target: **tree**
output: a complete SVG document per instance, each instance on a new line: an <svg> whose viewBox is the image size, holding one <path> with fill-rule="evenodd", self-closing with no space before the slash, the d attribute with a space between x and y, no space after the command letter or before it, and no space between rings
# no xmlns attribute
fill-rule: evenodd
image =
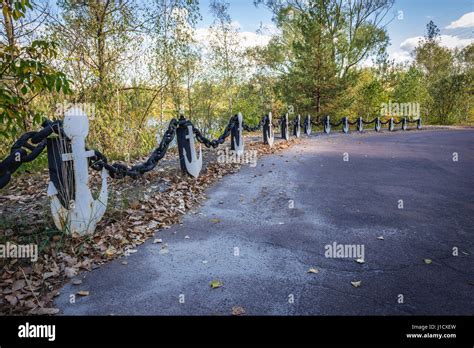
<svg viewBox="0 0 474 348"><path fill-rule="evenodd" d="M286 50L292 52L287 55L288 63L288 73L282 78L282 85L289 96L288 102L302 105L305 110L320 114L326 111L344 108L351 102L345 98L345 92L356 79L358 65L372 55L384 54L388 39L383 23L386 15L393 4L393 0L377 1L310 0L306 1L295 0L279 1L256 0L256 4L263 4L273 11L277 25L281 28L286 38L282 41Z"/></svg>
<svg viewBox="0 0 474 348"><path fill-rule="evenodd" d="M423 82L426 86L430 96L427 100L428 117L432 122L444 124L449 124L457 122L461 120L467 121L472 113L472 84L473 78L472 55L472 44L463 50L456 50L452 51L440 45L439 30L432 20L427 25L427 34L419 43L414 52L416 66L424 73Z"/></svg>
<svg viewBox="0 0 474 348"><path fill-rule="evenodd" d="M120 81L122 77L118 74L120 65L131 60L129 53L137 51L136 47L140 44L139 36L133 35L139 24L134 14L136 7L135 0L106 0L102 1L86 0L58 0L59 16L49 16L49 25L54 39L61 44L63 58L60 62L63 69L76 81L77 89L76 101L80 102L91 98L94 102L107 104L111 97L110 88L114 81Z"/></svg>
<svg viewBox="0 0 474 348"><path fill-rule="evenodd" d="M3 19L2 23L6 34L6 42L0 42L0 134L6 138L14 138L21 132L31 130L33 126L41 122L44 112L34 105L35 101L45 93L70 93L70 82L64 73L53 68L49 61L57 57L57 43L41 40L34 40L27 44L22 44L19 40L21 31L14 29L22 26L20 22L27 12L33 9L29 0L3 0L2 5Z"/></svg>
<svg viewBox="0 0 474 348"><path fill-rule="evenodd" d="M152 100L152 103L158 95L160 99L160 121L163 122L167 93L171 96L174 107L174 114L178 112L184 101L183 92L180 88L185 79L189 84L194 74L193 68L196 58L196 54L192 48L194 41L193 35L195 24L200 17L198 3L197 1L181 0L154 0L147 9L146 32L150 36L152 55L150 69L150 75L158 89ZM187 93L187 102L189 103L191 97ZM192 106L188 105L189 111Z"/></svg>
<svg viewBox="0 0 474 348"><path fill-rule="evenodd" d="M238 85L242 80L244 67L243 63L244 59L243 51L239 48L238 32L228 12L229 8L229 4L221 0L211 0L210 7L214 17L214 21L210 29L211 36L210 41L211 54L210 58L213 63L213 73L217 76L217 80L223 84L223 92L228 104L227 111L230 116L233 112L233 106L235 99L239 94Z"/></svg>

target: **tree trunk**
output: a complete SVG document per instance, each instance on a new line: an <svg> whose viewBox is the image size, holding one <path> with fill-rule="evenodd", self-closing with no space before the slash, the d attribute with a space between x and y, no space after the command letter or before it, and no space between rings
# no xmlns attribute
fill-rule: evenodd
<svg viewBox="0 0 474 348"><path fill-rule="evenodd" d="M14 29L11 15L5 11L3 11L5 31L7 35L8 43L9 46L14 46L15 44ZM10 10L12 6L11 1L7 0L3 0L2 7L3 8L7 6Z"/></svg>
<svg viewBox="0 0 474 348"><path fill-rule="evenodd" d="M316 93L316 110L317 114L319 114L321 109L321 92L319 87L318 86Z"/></svg>

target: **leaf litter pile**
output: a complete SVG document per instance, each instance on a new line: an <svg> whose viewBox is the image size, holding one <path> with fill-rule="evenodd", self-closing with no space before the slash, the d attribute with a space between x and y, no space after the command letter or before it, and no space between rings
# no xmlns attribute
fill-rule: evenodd
<svg viewBox="0 0 474 348"><path fill-rule="evenodd" d="M197 180L181 173L176 149L172 149L159 164L156 169L135 180L129 178L109 181L109 201L106 213L93 235L87 236L67 235L56 229L52 221L49 201L46 192L49 176L46 169L39 173L28 173L15 177L7 187L0 191L0 244L28 245L33 244L38 246L38 258L35 263L28 259L12 258L0 258L0 315L52 315L59 311L53 307L53 298L58 296L60 287L71 278L84 271L90 271L111 260L137 251L136 247L142 244L159 230L166 229L179 222L182 215L191 211L205 198L205 189L225 175L237 172L241 165L234 163L217 163L217 150L203 149L203 169ZM293 139L287 142L275 142L273 149L255 140L246 144L246 150L256 150L258 155L271 154L285 149L300 141ZM100 175L90 169L91 187L98 188L100 181Z"/></svg>

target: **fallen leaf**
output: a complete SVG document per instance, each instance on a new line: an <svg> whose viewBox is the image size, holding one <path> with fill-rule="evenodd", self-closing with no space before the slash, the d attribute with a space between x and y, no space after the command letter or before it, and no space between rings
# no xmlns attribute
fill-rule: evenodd
<svg viewBox="0 0 474 348"><path fill-rule="evenodd" d="M5 295L5 299L13 306L15 306L17 304L18 300L16 297L16 296L11 295L7 295L6 297Z"/></svg>
<svg viewBox="0 0 474 348"><path fill-rule="evenodd" d="M361 264L365 263L365 260L361 258L359 258L355 260L357 263Z"/></svg>
<svg viewBox="0 0 474 348"><path fill-rule="evenodd" d="M378 240L384 240L384 237L382 236L377 237Z"/></svg>
<svg viewBox="0 0 474 348"><path fill-rule="evenodd" d="M162 243L163 242L162 239L156 239L153 241L153 245L154 244Z"/></svg>
<svg viewBox="0 0 474 348"><path fill-rule="evenodd" d="M53 315L58 313L59 311L59 309L55 308L36 308L31 311L30 314L35 315Z"/></svg>
<svg viewBox="0 0 474 348"><path fill-rule="evenodd" d="M306 272L315 274L319 273L319 270L317 268L308 268L310 269Z"/></svg>
<svg viewBox="0 0 474 348"><path fill-rule="evenodd" d="M141 206L140 202L138 201L134 201L130 203L130 208L134 210L136 210L140 208Z"/></svg>
<svg viewBox="0 0 474 348"><path fill-rule="evenodd" d="M210 219L210 221L214 223L219 223L220 221L220 219L214 218Z"/></svg>
<svg viewBox="0 0 474 348"><path fill-rule="evenodd" d="M188 239L189 239L191 238L187 235L183 238Z"/></svg>
<svg viewBox="0 0 474 348"><path fill-rule="evenodd" d="M26 284L25 280L19 280L15 281L12 285L12 291L16 291L22 289Z"/></svg>
<svg viewBox="0 0 474 348"><path fill-rule="evenodd" d="M356 288L361 286L361 281L354 281L350 283L355 287L356 287Z"/></svg>
<svg viewBox="0 0 474 348"><path fill-rule="evenodd" d="M66 267L64 271L66 276L69 278L71 278L77 275L78 269L73 267Z"/></svg>
<svg viewBox="0 0 474 348"><path fill-rule="evenodd" d="M232 315L239 316L245 314L245 309L243 307L239 306L236 306L232 307Z"/></svg>
<svg viewBox="0 0 474 348"><path fill-rule="evenodd" d="M424 259L424 263L427 264L431 264L432 262L432 260L430 259Z"/></svg>
<svg viewBox="0 0 474 348"><path fill-rule="evenodd" d="M211 288L215 289L216 288L222 287L223 285L223 283L222 282L217 280L214 280L210 282L210 284Z"/></svg>
<svg viewBox="0 0 474 348"><path fill-rule="evenodd" d="M43 280L45 280L58 274L55 272L45 272L43 275Z"/></svg>
<svg viewBox="0 0 474 348"><path fill-rule="evenodd" d="M150 222L147 227L150 229L153 229L157 227L159 223L158 222L153 220L153 221Z"/></svg>
<svg viewBox="0 0 474 348"><path fill-rule="evenodd" d="M77 295L84 296L89 296L89 291L85 291L81 290L83 291L79 291L78 290Z"/></svg>
<svg viewBox="0 0 474 348"><path fill-rule="evenodd" d="M169 252L170 251L166 248L162 248L159 252L159 254L168 254Z"/></svg>
<svg viewBox="0 0 474 348"><path fill-rule="evenodd" d="M121 263L122 265L126 265L129 263L126 261L122 261Z"/></svg>
<svg viewBox="0 0 474 348"><path fill-rule="evenodd" d="M105 251L105 255L109 257L111 257L116 253L116 249L114 247L110 247Z"/></svg>

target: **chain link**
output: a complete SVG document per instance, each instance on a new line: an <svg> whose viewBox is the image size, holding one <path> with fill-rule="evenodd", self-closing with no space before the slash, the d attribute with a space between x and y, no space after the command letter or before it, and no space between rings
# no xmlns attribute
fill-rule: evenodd
<svg viewBox="0 0 474 348"><path fill-rule="evenodd" d="M110 176L115 179L120 179L128 176L132 178L136 178L145 173L154 169L158 163L165 155L169 147L175 136L177 128L183 120L172 119L169 124L168 128L165 132L159 146L156 148L145 162L135 165L130 168L124 164L118 163L108 164L107 157L97 150L94 150L95 155L89 159L89 164L92 169L99 171L104 168L108 171Z"/></svg>
<svg viewBox="0 0 474 348"><path fill-rule="evenodd" d="M362 118L362 123L368 125L376 122L377 120L377 118L374 119L370 121L364 121Z"/></svg>
<svg viewBox="0 0 474 348"><path fill-rule="evenodd" d="M331 123L330 121L330 125L333 127L337 127L341 125L342 125L342 124L344 120L345 119L341 119L338 123Z"/></svg>
<svg viewBox="0 0 474 348"><path fill-rule="evenodd" d="M62 121L55 121L45 120L42 125L43 129L39 131L33 131L25 133L15 142L11 148L10 153L0 164L0 189L6 186L9 182L13 173L24 163L31 162L39 156L45 148L47 144L47 137L54 133L59 134L62 130Z"/></svg>
<svg viewBox="0 0 474 348"><path fill-rule="evenodd" d="M209 139L205 137L199 129L194 126L193 127L193 131L198 141L203 144L208 148L215 148L224 143L226 139L231 133L232 128L233 128L238 121L238 116L236 115L232 117L231 118L223 133L219 138L212 140Z"/></svg>
<svg viewBox="0 0 474 348"><path fill-rule="evenodd" d="M249 132L254 132L261 129L265 122L265 117L264 117L260 120L259 124L253 127L246 125L248 124L243 123L243 129Z"/></svg>

